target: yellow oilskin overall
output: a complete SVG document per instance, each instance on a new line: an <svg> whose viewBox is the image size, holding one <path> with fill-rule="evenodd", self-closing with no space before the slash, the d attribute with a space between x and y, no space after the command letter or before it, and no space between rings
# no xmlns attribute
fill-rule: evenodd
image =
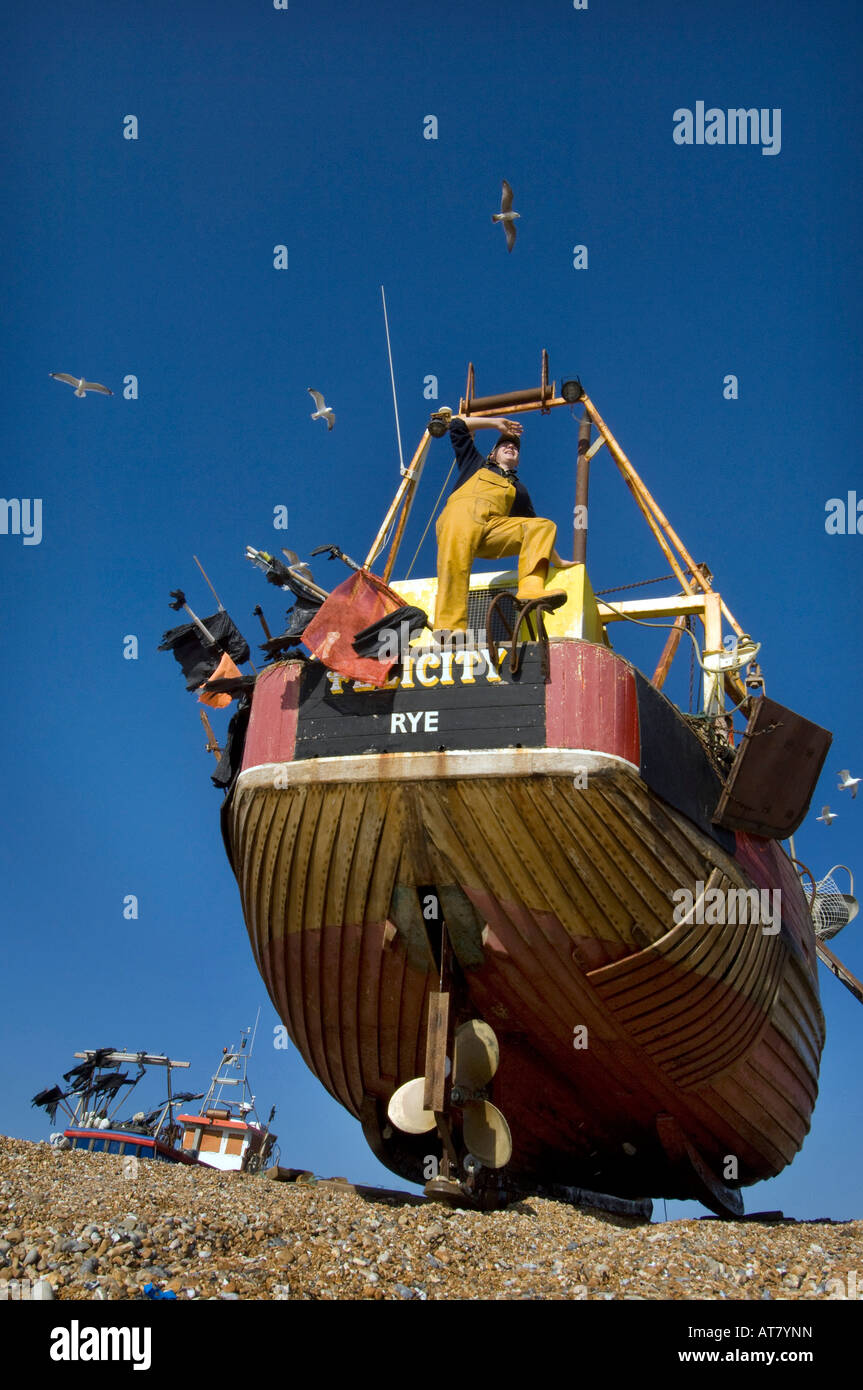
<svg viewBox="0 0 863 1390"><path fill-rule="evenodd" d="M436 525L438 552L437 574L438 582L434 626L436 630L463 631L467 626L467 599L471 566L474 558L495 559L518 554L518 598L542 597L549 559L555 547L556 525L548 519L535 517L511 517L509 513L516 496L516 487L501 475L483 467L451 494Z"/></svg>

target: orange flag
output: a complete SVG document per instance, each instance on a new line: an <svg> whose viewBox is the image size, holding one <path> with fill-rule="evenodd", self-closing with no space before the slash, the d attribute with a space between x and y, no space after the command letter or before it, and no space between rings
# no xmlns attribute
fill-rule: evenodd
<svg viewBox="0 0 863 1390"><path fill-rule="evenodd" d="M222 657L217 667L208 680L240 677L241 673L231 658L225 653ZM202 689L198 697L199 702L214 708L223 708L229 705L234 697L227 693L208 693Z"/></svg>

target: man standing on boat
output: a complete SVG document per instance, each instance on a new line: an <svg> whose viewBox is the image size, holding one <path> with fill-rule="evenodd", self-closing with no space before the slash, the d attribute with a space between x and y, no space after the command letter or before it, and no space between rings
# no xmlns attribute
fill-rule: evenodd
<svg viewBox="0 0 863 1390"><path fill-rule="evenodd" d="M467 627L467 603L471 566L474 558L496 559L519 554L517 599L521 601L559 596L562 591L546 591L545 584L550 561L555 567L567 567L555 551L556 525L550 520L537 517L527 489L517 476L523 425L502 417L450 417L449 433L459 470L458 480L437 523L437 596L434 626L436 632L463 632ZM501 435L486 459L472 441L475 430L496 427Z"/></svg>

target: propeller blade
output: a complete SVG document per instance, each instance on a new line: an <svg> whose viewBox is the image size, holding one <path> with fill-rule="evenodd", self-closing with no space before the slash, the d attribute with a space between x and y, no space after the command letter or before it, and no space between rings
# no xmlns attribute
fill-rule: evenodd
<svg viewBox="0 0 863 1390"><path fill-rule="evenodd" d="M502 1112L490 1102L473 1100L466 1103L463 1109L463 1136L468 1149L485 1166L492 1169L503 1168L512 1156L512 1140L508 1124Z"/></svg>
<svg viewBox="0 0 863 1390"><path fill-rule="evenodd" d="M423 1108L425 1077L417 1077L405 1083L395 1091L390 1099L387 1111L389 1119L398 1129L411 1134L422 1134L435 1128L436 1122L434 1113Z"/></svg>
<svg viewBox="0 0 863 1390"><path fill-rule="evenodd" d="M497 1071L499 1063L499 1046L493 1030L487 1023L478 1019L472 1019L459 1027L455 1033L454 1068L454 1086L476 1091L489 1083Z"/></svg>

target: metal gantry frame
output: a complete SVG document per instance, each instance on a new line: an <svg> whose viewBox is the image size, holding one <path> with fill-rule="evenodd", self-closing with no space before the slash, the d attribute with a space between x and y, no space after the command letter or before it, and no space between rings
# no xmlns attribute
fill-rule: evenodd
<svg viewBox="0 0 863 1390"><path fill-rule="evenodd" d="M540 386L484 397L476 397L474 365L469 363L465 396L460 400L458 414L472 417L493 416L503 411L510 415L538 411L546 415L553 409L581 404L584 412L579 429L575 504L586 508L590 462L604 444L610 454L684 593L661 599L629 600L614 604L598 603L602 624L629 618L674 617L676 621L653 677L660 688L665 679L688 616L694 614L701 619L704 629L703 656L717 656L722 653L722 621L724 617L738 638L746 635L720 594L713 587L710 569L696 562L624 452L578 379L564 382L559 395L548 374L548 353L543 349ZM422 473L432 435L427 426L364 562L368 570L384 549L390 530L395 527L382 576L386 583L390 578ZM749 695L745 684L731 671L715 673L704 670L704 709L722 712L724 691L738 705ZM586 528L575 526L575 559L583 564L586 552ZM590 444L591 426L597 429L597 439Z"/></svg>
<svg viewBox="0 0 863 1390"><path fill-rule="evenodd" d="M137 1076L126 1081L119 1086L113 1098L116 1102L113 1109L104 1118L111 1120L124 1103L142 1076L145 1068L159 1066L166 1068L167 1099L164 1104L164 1111L152 1134L157 1138L167 1116L169 1129L173 1124L173 1101L171 1083L171 1069L188 1069L190 1062L173 1060L164 1055L141 1052L112 1051L104 1055L97 1071L104 1067L135 1063L141 1068ZM88 1079L77 1094L78 1098L72 1110L67 1105L62 1106L70 1116L73 1125L87 1125L88 1105L91 1096L98 1093L98 1074ZM74 1053L75 1058L87 1061L99 1055L95 1049Z"/></svg>
<svg viewBox="0 0 863 1390"><path fill-rule="evenodd" d="M254 1027L241 1030L241 1041L239 1046L225 1048L216 1072L213 1076L201 1109L206 1115L207 1109L225 1109L232 1113L236 1109L244 1121L248 1115L258 1116L255 1107L255 1097L251 1090L247 1075L248 1062L253 1049L260 1013L259 1007ZM241 1087L238 1099L222 1099L223 1087ZM245 1046L251 1034L251 1041L247 1051ZM223 1074L234 1070L236 1075Z"/></svg>

